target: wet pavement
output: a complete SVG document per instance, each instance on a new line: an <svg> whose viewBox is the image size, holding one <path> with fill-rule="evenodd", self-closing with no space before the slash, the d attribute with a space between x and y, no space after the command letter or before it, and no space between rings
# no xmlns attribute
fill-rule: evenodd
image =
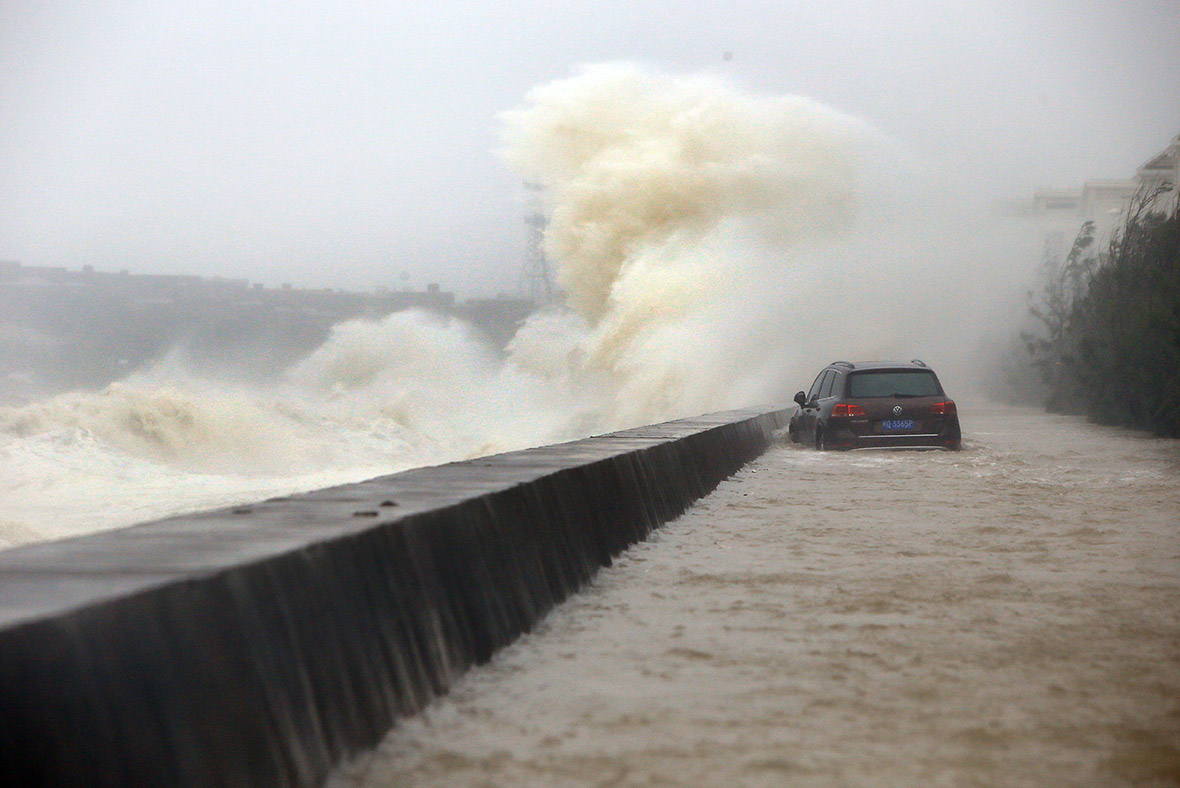
<svg viewBox="0 0 1180 788"><path fill-rule="evenodd" d="M395 729L376 752L347 766L332 777L332 788L394 786L972 786L1180 786L1180 444L1061 417L986 406L961 410L967 446L963 452L821 453L780 443L683 516L631 550L523 638L462 679L449 695Z"/></svg>

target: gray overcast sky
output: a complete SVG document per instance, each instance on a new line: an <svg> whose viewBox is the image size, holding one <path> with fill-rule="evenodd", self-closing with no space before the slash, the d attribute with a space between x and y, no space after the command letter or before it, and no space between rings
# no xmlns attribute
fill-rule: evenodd
<svg viewBox="0 0 1180 788"><path fill-rule="evenodd" d="M1125 178L1180 131L1180 3L1175 0L941 0L894 2L728 0L724 2L405 0L384 3L337 0L5 0L0 6L0 257L30 264L244 277L268 283L364 288L395 284L404 270L415 287L435 280L465 296L513 289L524 251L522 188L495 155L498 112L519 107L531 86L573 74L580 64L632 59L670 73L717 72L758 93L807 95L871 123L987 201L1026 195L1038 186L1077 185L1089 178Z"/></svg>

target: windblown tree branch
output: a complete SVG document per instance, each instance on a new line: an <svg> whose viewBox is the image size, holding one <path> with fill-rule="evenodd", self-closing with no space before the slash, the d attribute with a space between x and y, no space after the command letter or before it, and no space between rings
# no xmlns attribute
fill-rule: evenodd
<svg viewBox="0 0 1180 788"><path fill-rule="evenodd" d="M1051 409L1080 412L1099 422L1147 429L1159 434L1180 437L1180 211L1160 212L1155 209L1170 186L1140 193L1130 204L1124 224L1114 233L1105 255L1086 254L1093 245L1093 224L1084 225L1064 265L1046 284L1040 300L1029 311L1043 325L1043 333L1022 335L1034 365L1040 368L1050 393L1048 405Z"/></svg>

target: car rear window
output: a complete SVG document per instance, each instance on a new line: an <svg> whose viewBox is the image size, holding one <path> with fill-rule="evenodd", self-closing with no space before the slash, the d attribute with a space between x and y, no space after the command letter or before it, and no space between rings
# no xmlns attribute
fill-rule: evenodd
<svg viewBox="0 0 1180 788"><path fill-rule="evenodd" d="M884 370L853 373L849 378L849 387L848 396L854 398L889 397L902 396L938 396L941 392L936 376L931 372L920 370Z"/></svg>

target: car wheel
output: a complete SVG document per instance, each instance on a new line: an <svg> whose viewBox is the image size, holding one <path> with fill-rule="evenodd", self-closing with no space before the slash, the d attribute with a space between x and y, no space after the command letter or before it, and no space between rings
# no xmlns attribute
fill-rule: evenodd
<svg viewBox="0 0 1180 788"><path fill-rule="evenodd" d="M790 423L788 429L789 438L791 443L799 443L799 437L797 433L796 427L794 423Z"/></svg>
<svg viewBox="0 0 1180 788"><path fill-rule="evenodd" d="M820 451L826 451L829 447L825 432L822 426L818 425L817 424L815 434L815 448Z"/></svg>

